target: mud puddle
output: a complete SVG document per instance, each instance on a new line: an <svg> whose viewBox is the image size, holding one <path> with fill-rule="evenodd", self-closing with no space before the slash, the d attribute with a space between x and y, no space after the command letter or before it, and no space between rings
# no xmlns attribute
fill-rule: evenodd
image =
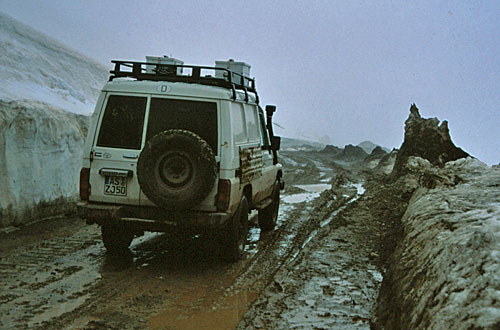
<svg viewBox="0 0 500 330"><path fill-rule="evenodd" d="M297 193L285 196L282 199L282 201L289 204L293 204L305 202L308 202L318 197L324 191L331 188L331 184L321 183L319 184L314 184L292 185L295 187L305 192Z"/></svg>
<svg viewBox="0 0 500 330"><path fill-rule="evenodd" d="M358 188L353 186L337 195L331 191L331 185L326 183L335 173L326 166L312 162L302 155L289 155L290 159L304 168L308 175L298 181L287 180L287 189L283 194L276 230L266 233L257 228L257 211L249 215L252 225L244 259L231 265L221 259L213 242L202 235L186 236L174 232L165 234L148 233L132 242L128 255L112 256L106 253L100 238L100 229L96 226L87 226L83 222L64 227L65 218L49 225L42 232L35 230L14 241L0 241L0 254L2 266L0 274L2 292L0 310L3 316L0 329L38 328L46 330L75 329L184 329L188 328L233 329L253 306L260 301L260 296L275 280L275 276L283 269L302 260L302 250L314 245L322 233L322 228L330 226L338 208L343 206ZM60 233L54 236L53 230L60 227Z"/></svg>
<svg viewBox="0 0 500 330"><path fill-rule="evenodd" d="M166 324L171 329L234 329L253 302L257 299L260 292L246 291L232 292L212 303L204 304L194 307L190 307L188 310L178 307L162 312L150 319L149 324L150 328L155 329L164 329Z"/></svg>
<svg viewBox="0 0 500 330"><path fill-rule="evenodd" d="M372 312L376 302L376 297L383 278L378 263L377 244L378 240L372 215L363 195L365 191L362 184L347 182L345 186L346 191L339 191L334 195L338 198L345 198L346 202L340 207L324 215L320 220L317 227L306 237L300 249L296 251L274 277L273 282L268 285L239 324L238 329L321 329L344 328L369 329ZM333 199L326 203L326 208L339 201Z"/></svg>
<svg viewBox="0 0 500 330"><path fill-rule="evenodd" d="M99 258L103 254L96 245L98 241L98 235L87 228L80 228L77 235L68 237L57 237L28 244L24 246L15 244L15 240L5 239L2 243L16 245L2 251L1 261L2 267L0 274L1 284L0 309L2 329L17 329L31 327L73 310L84 302L89 296L89 287L101 278L99 262L89 260L89 255Z"/></svg>

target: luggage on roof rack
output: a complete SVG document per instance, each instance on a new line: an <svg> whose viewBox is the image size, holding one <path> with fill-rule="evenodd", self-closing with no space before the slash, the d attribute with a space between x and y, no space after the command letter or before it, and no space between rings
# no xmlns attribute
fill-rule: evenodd
<svg viewBox="0 0 500 330"><path fill-rule="evenodd" d="M222 67L218 62L215 67L178 64L172 64L145 62L123 61L117 60L110 61L115 65L114 70L110 71L109 81L121 77L134 78L138 80L165 81L191 83L228 88L232 90L234 99L236 100L236 90L242 90L245 94L245 101L248 101L248 92L254 93L256 98L256 103L260 103L255 86L255 79L229 69Z"/></svg>

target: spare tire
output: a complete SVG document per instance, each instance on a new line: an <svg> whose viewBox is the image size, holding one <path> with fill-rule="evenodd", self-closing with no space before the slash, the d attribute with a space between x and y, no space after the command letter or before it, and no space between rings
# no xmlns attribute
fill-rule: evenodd
<svg viewBox="0 0 500 330"><path fill-rule="evenodd" d="M137 172L138 181L142 191L152 202L161 207L173 210L191 208L204 200L208 195L214 186L216 177L216 163L214 153L206 141L193 132L179 129L170 129L156 135L147 142L138 159Z"/></svg>

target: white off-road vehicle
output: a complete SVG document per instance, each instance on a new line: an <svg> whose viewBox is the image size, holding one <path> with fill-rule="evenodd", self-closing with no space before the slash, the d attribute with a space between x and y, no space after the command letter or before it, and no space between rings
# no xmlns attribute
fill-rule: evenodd
<svg viewBox="0 0 500 330"><path fill-rule="evenodd" d="M235 261L241 258L246 242L249 228L248 215L252 209L257 209L259 226L264 232L275 228L279 205L280 191L284 187L282 168L278 161L280 137L274 136L271 119L276 106L266 106L266 115L260 106L254 79L249 78L250 66L243 62L217 61L215 67L184 65L182 61L165 57L147 57L147 62L112 61L115 66L97 101L83 153L83 164L80 176L80 190L79 215L90 223L101 225L103 242L108 251L114 253L126 250L134 237L147 231L168 232L175 228L213 234L208 236L217 239L227 259Z"/></svg>

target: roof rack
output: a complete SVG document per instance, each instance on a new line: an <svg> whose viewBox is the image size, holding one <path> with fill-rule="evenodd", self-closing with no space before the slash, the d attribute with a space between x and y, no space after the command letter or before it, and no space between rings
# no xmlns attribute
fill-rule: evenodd
<svg viewBox="0 0 500 330"><path fill-rule="evenodd" d="M193 83L227 88L232 90L232 97L236 101L236 90L242 90L245 94L245 102L249 101L248 92L254 93L258 105L259 99L255 85L255 79L240 74L230 70L218 67L171 64L164 64L128 61L112 60L111 62L115 64L114 70L110 70L109 82L115 78L124 77L134 78L138 80L166 81L177 82ZM202 75L202 71L210 71L214 73L222 70L222 78L211 74Z"/></svg>

